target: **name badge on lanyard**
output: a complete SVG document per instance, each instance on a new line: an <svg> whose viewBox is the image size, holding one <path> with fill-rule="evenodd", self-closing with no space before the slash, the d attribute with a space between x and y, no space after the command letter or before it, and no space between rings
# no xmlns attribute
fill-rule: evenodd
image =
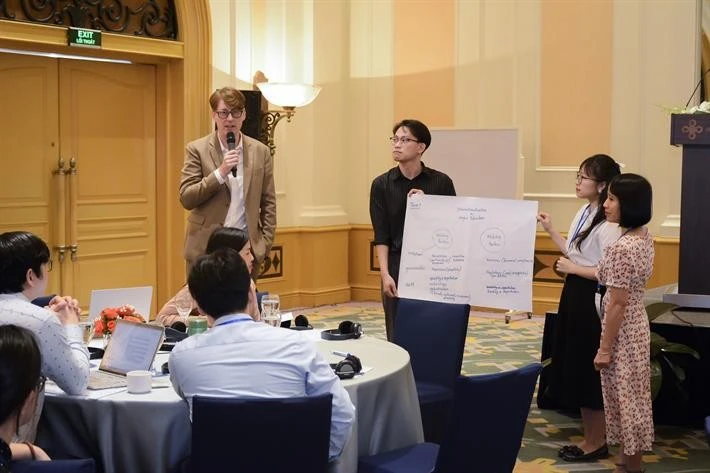
<svg viewBox="0 0 710 473"><path fill-rule="evenodd" d="M583 227L587 219L591 213L591 204L588 204L585 208L576 227L574 232L573 232L572 236L568 241L568 251L572 249L573 243L576 238Z"/></svg>

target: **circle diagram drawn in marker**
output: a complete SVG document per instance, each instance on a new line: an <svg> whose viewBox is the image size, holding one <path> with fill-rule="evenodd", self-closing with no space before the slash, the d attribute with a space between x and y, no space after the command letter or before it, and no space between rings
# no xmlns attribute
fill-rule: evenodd
<svg viewBox="0 0 710 473"><path fill-rule="evenodd" d="M481 233L480 242L483 249L490 253L500 253L505 247L506 242L505 237L505 233L499 228L488 228Z"/></svg>
<svg viewBox="0 0 710 473"><path fill-rule="evenodd" d="M453 235L449 229L444 228L435 230L432 234L432 238L434 246L441 249L449 249L453 244Z"/></svg>

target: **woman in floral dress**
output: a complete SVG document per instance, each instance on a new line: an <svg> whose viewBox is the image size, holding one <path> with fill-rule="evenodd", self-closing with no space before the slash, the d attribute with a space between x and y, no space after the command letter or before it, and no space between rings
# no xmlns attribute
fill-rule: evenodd
<svg viewBox="0 0 710 473"><path fill-rule="evenodd" d="M609 185L608 197L604 204L607 221L618 223L623 232L620 238L606 248L598 269L598 280L608 289L603 299L601 344L594 360L595 367L600 370L606 422L607 443L620 444L619 460L615 472L620 473L641 473L642 452L651 450L654 436L650 387L650 332L648 319L642 299L647 282L652 273L654 253L653 240L645 225L651 220L652 192L650 183L642 176L628 173L615 177Z"/></svg>

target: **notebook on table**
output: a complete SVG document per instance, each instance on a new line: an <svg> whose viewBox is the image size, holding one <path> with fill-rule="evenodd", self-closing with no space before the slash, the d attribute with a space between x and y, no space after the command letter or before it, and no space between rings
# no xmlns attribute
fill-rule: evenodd
<svg viewBox="0 0 710 473"><path fill-rule="evenodd" d="M163 340L163 327L149 324L128 322L118 319L109 343L107 347L98 370L92 372L89 379L88 388L93 390L121 387L128 385L126 375L129 371L138 370L150 370L157 352Z"/></svg>
<svg viewBox="0 0 710 473"><path fill-rule="evenodd" d="M152 286L135 287L92 290L90 300L88 321L94 321L105 308L114 307L118 307L122 305L132 305L140 315L144 317L147 322L149 319L153 290Z"/></svg>

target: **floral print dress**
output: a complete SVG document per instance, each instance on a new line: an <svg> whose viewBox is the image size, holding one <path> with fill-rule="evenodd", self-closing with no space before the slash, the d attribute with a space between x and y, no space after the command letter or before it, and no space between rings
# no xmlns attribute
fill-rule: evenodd
<svg viewBox="0 0 710 473"><path fill-rule="evenodd" d="M607 441L612 444L622 443L624 454L629 455L651 450L654 436L650 387L650 332L647 314L642 300L646 284L652 274L654 254L653 239L647 231L643 236L625 234L606 248L598 269L598 281L606 286L629 290L628 304L615 342L612 348L612 362L608 368L600 370L605 412ZM604 315L609 298L604 296ZM603 332L606 320L601 320Z"/></svg>

